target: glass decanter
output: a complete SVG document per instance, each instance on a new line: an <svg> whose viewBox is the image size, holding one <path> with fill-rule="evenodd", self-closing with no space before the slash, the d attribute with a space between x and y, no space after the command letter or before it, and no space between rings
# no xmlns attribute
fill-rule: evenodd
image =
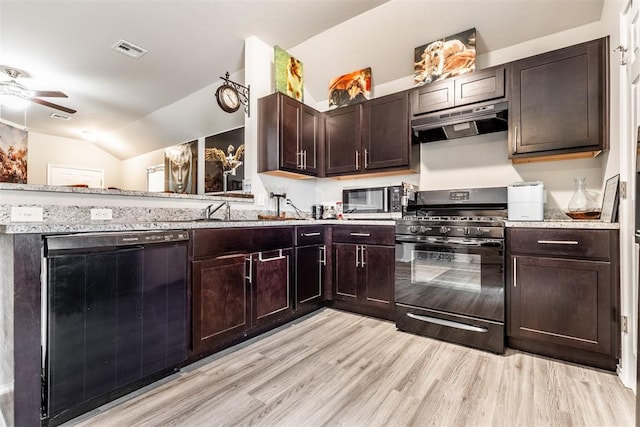
<svg viewBox="0 0 640 427"><path fill-rule="evenodd" d="M574 219L596 219L600 216L600 211L595 200L585 189L586 177L574 177L574 192L569 202L567 215Z"/></svg>

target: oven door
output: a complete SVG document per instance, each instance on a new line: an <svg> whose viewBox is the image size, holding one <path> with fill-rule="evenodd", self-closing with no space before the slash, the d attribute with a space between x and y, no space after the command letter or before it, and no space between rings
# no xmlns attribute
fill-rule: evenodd
<svg viewBox="0 0 640 427"><path fill-rule="evenodd" d="M397 303L447 313L498 322L504 322L505 291L503 239L476 239L406 236L398 236L396 240L395 283Z"/></svg>

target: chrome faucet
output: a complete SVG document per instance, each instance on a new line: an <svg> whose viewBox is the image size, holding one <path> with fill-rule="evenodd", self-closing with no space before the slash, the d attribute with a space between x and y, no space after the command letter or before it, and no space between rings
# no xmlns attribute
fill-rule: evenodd
<svg viewBox="0 0 640 427"><path fill-rule="evenodd" d="M212 215L225 205L225 212L223 220L225 221L229 221L230 219L230 205L229 201L223 201L223 202L217 205L213 204L208 205L205 209L205 219L211 219Z"/></svg>

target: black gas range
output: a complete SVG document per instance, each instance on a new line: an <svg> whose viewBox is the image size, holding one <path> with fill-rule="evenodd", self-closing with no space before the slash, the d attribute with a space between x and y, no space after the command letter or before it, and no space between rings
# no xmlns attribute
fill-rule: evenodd
<svg viewBox="0 0 640 427"><path fill-rule="evenodd" d="M417 192L415 200L409 204L402 219L396 222L396 324L398 329L500 353L504 352L504 291L505 287L504 266L504 222L507 217L507 187L425 191Z"/></svg>

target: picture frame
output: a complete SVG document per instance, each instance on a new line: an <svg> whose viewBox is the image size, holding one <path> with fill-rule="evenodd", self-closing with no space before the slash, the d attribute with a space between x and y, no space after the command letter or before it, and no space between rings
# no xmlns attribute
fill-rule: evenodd
<svg viewBox="0 0 640 427"><path fill-rule="evenodd" d="M611 223L616 221L617 211L619 196L619 181L620 175L618 174L607 180L605 185L602 206L600 220L603 222Z"/></svg>
<svg viewBox="0 0 640 427"><path fill-rule="evenodd" d="M419 46L414 49L414 86L419 86L436 81L465 74L474 71L476 67L476 28L474 27L456 34L441 38Z"/></svg>

